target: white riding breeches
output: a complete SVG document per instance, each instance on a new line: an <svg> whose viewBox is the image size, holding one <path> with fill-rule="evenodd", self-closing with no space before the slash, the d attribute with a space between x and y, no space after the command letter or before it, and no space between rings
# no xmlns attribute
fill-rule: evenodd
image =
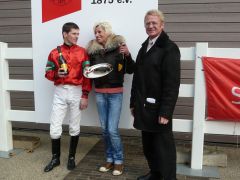
<svg viewBox="0 0 240 180"><path fill-rule="evenodd" d="M52 139L58 139L61 137L62 131L62 124L68 110L69 108L69 133L72 137L73 136L79 135L80 131L80 118L81 112L79 108L81 98L82 90L81 86L67 85L57 85L55 89L52 109L50 121L50 135Z"/></svg>

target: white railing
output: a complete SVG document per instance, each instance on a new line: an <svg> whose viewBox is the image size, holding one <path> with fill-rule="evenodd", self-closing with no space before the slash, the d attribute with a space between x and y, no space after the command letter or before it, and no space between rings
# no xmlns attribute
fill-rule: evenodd
<svg viewBox="0 0 240 180"><path fill-rule="evenodd" d="M11 110L10 103L10 91L14 90L15 91L34 91L33 84L33 80L9 80L9 69L8 60L13 59L27 59L32 60L32 48L8 48L7 43L0 43L0 151L8 151L13 149L12 134L12 130L11 121L31 121L34 117L34 112L30 111L25 111Z"/></svg>
<svg viewBox="0 0 240 180"><path fill-rule="evenodd" d="M191 61L195 60L195 84L181 84L179 97L194 97L194 105L193 120L185 119L173 119L173 131L184 132L192 132L192 143L191 166L192 169L202 169L204 137L204 133L215 134L236 135L240 135L240 123L211 121L205 121L205 117L206 97L204 75L202 69L201 57L204 56L223 57L230 58L240 58L240 50L231 48L208 48L208 43L196 43L196 47L180 48L181 54L181 60L187 61ZM34 122L34 111L25 111L11 110L10 103L10 97L9 93L11 90L18 91L34 91L33 82L32 80L9 80L8 59L32 59L32 48L8 48L6 43L0 43L0 151L9 151L13 149L12 136L12 130L11 121Z"/></svg>

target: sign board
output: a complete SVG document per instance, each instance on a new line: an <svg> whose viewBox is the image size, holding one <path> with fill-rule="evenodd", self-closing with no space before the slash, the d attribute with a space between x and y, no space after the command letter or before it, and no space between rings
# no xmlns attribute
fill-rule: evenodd
<svg viewBox="0 0 240 180"><path fill-rule="evenodd" d="M238 122L240 121L240 86L239 77L240 59L219 58L209 57L203 57L203 64L205 77L206 81L207 103L207 119L210 120L233 121Z"/></svg>
<svg viewBox="0 0 240 180"><path fill-rule="evenodd" d="M62 35L62 25L67 22L75 22L80 28L80 34L78 42L80 46L85 47L90 40L94 38L93 27L96 22L103 21L108 21L112 26L114 33L124 36L134 59L142 43L147 37L144 26L144 17L146 12L151 9L158 9L158 0L75 0L43 0L41 1L31 0L32 12L32 30L34 73L34 89L35 101L36 123L49 123L50 114L52 106L54 87L53 83L49 81L44 77L47 58L50 51L55 48L63 42ZM124 92L124 96L123 105L120 123L120 127L125 128L132 128L132 119L129 108L129 100L132 75L125 75ZM94 92L92 91L89 98L89 105L88 109L83 111L82 114L81 125L92 126L97 126L99 125ZM67 117L65 122L67 124Z"/></svg>

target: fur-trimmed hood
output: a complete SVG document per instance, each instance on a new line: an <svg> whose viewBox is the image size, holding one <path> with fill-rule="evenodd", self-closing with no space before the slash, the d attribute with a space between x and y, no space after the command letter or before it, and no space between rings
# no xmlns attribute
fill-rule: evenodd
<svg viewBox="0 0 240 180"><path fill-rule="evenodd" d="M123 36L119 35L116 35L114 34L109 36L106 43L105 48L100 44L96 41L96 39L90 41L88 44L87 48L86 48L89 55L100 53L103 49L106 52L113 50L117 48L118 48L121 43L125 43L125 40Z"/></svg>

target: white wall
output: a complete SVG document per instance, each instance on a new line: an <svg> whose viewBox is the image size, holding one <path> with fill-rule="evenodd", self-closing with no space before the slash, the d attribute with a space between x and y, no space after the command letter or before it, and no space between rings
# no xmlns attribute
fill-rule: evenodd
<svg viewBox="0 0 240 180"><path fill-rule="evenodd" d="M95 22L100 21L107 21L111 23L115 33L123 35L126 39L130 50L134 59L142 43L147 37L145 32L143 20L146 12L150 9L158 9L158 0L148 0L148 4L145 0L130 0L128 4L123 0L124 3L116 3L121 1L114 0L113 3L91 4L92 0L82 0L82 10L44 23L42 23L42 8L41 1L31 0L32 9L32 23L34 74L34 83L36 122L41 123L49 123L49 119L52 103L54 86L53 86L52 82L47 81L44 77L45 67L50 50L62 43L61 29L63 24L71 21L77 23L80 28L80 32L79 45L85 47L89 40L90 40L94 37L92 28ZM131 80L132 76L126 76L125 81L125 90L122 113L119 127L128 128L132 127L132 123L129 108L129 94L131 86ZM94 126L98 125L98 118L95 104L94 93L92 92L89 98L89 108L85 111L83 113L81 124L83 125ZM106 2L112 2L108 0Z"/></svg>

